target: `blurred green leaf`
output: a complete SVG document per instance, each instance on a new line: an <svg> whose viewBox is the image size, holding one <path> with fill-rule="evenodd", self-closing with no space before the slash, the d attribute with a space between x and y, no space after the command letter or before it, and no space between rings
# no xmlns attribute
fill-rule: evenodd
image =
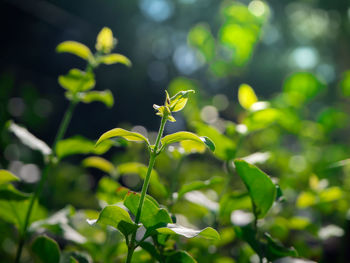
<svg viewBox="0 0 350 263"><path fill-rule="evenodd" d="M344 72L342 78L340 82L340 87L343 95L347 97L350 97L350 70L348 70Z"/></svg>
<svg viewBox="0 0 350 263"><path fill-rule="evenodd" d="M5 185L0 185L0 199L11 201L12 200L19 201L28 199L32 196L30 194L24 193L16 189L13 185L9 184Z"/></svg>
<svg viewBox="0 0 350 263"><path fill-rule="evenodd" d="M101 64L102 63L109 65L119 63L123 64L129 67L131 67L132 63L131 62L126 56L120 54L112 53L114 54L105 55L98 58L98 60Z"/></svg>
<svg viewBox="0 0 350 263"><path fill-rule="evenodd" d="M78 69L72 69L65 75L63 75L59 76L58 81L61 86L67 90L75 94L79 92L87 91L91 89L95 86L95 82L94 75L91 71L87 73Z"/></svg>
<svg viewBox="0 0 350 263"><path fill-rule="evenodd" d="M12 173L9 171L2 169L0 169L0 185L9 183L15 181L19 181L20 179Z"/></svg>
<svg viewBox="0 0 350 263"><path fill-rule="evenodd" d="M272 261L277 259L289 256L290 257L297 257L298 255L297 251L293 248L288 248L284 247L281 243L276 241L267 233L264 234L264 235L267 240L267 245L265 253L268 260Z"/></svg>
<svg viewBox="0 0 350 263"><path fill-rule="evenodd" d="M200 137L197 135L193 133L187 132L177 132L163 137L161 140L161 142L164 147L170 144L182 141L189 140L205 144L211 151L215 151L215 144L207 137Z"/></svg>
<svg viewBox="0 0 350 263"><path fill-rule="evenodd" d="M166 227L158 228L157 231L158 232L162 234L174 234L181 235L187 238L192 238L198 236L208 239L220 240L220 236L218 232L212 228L208 227L202 230L197 230L189 228L176 224L169 223Z"/></svg>
<svg viewBox="0 0 350 263"><path fill-rule="evenodd" d="M93 224L97 223L111 226L117 229L126 236L127 236L135 231L138 227L131 219L129 213L122 208L118 206L114 205L115 206L107 206L101 211L97 220L88 220L88 224Z"/></svg>
<svg viewBox="0 0 350 263"><path fill-rule="evenodd" d="M194 181L189 183L182 186L178 192L178 199L179 199L186 193L191 191L205 189L210 188L214 185L223 183L224 179L221 177L214 177L210 179L205 181Z"/></svg>
<svg viewBox="0 0 350 263"><path fill-rule="evenodd" d="M325 131L327 132L331 132L337 129L345 128L348 124L349 116L345 112L338 109L337 108L329 107L330 108L325 108L319 115L317 119L317 122L322 125Z"/></svg>
<svg viewBox="0 0 350 263"><path fill-rule="evenodd" d="M141 134L136 132L132 132L119 128L115 128L104 133L98 140L96 144L97 145L106 140L115 137L121 137L129 141L141 141L146 142L147 145L149 145L148 139L147 139Z"/></svg>
<svg viewBox="0 0 350 263"><path fill-rule="evenodd" d="M195 25L188 34L188 41L190 45L196 48L202 53L208 63L210 61L214 58L215 54L215 40L210 31L210 29L208 25L203 23Z"/></svg>
<svg viewBox="0 0 350 263"><path fill-rule="evenodd" d="M166 263L197 263L197 262L192 256L187 253L189 252L183 251L177 251L173 253L172 253L166 257Z"/></svg>
<svg viewBox="0 0 350 263"><path fill-rule="evenodd" d="M59 159L61 159L71 155L82 154L87 154L91 153L98 154L102 154L106 152L111 148L112 144L113 143L107 142L102 143L104 144L99 144L96 148L94 142L82 136L78 135L73 137L72 137L59 141L56 146L56 154Z"/></svg>
<svg viewBox="0 0 350 263"><path fill-rule="evenodd" d="M256 167L248 163L243 160L236 159L234 162L238 174L242 179L246 186L253 203L253 211L257 218L263 218L269 210L273 204L276 198L276 189L275 185L272 181L269 176Z"/></svg>
<svg viewBox="0 0 350 263"><path fill-rule="evenodd" d="M85 158L82 162L82 164L84 167L95 168L105 172L109 174L113 174L113 173L116 169L112 163L105 159L101 157L95 156Z"/></svg>
<svg viewBox="0 0 350 263"><path fill-rule="evenodd" d="M154 227L159 225L163 225L168 223L172 223L171 217L165 209L159 207L155 200L146 195L143 206L141 214L140 221L146 228ZM132 214L136 216L139 204L140 198L140 194L133 192L129 192L126 196L124 201L124 205L130 210Z"/></svg>
<svg viewBox="0 0 350 263"><path fill-rule="evenodd" d="M257 102L258 100L258 99L252 87L247 84L242 84L239 86L238 93L238 99L241 106L247 110L249 110L253 104Z"/></svg>
<svg viewBox="0 0 350 263"><path fill-rule="evenodd" d="M38 236L33 242L31 248L34 253L40 261L40 262L47 263L47 262L54 263L59 263L60 259L60 249L57 243L52 239L46 236Z"/></svg>
<svg viewBox="0 0 350 263"><path fill-rule="evenodd" d="M113 49L117 42L117 41L113 36L112 30L110 28L106 27L104 27L99 33L97 37L96 46L96 50L105 53L110 53L112 49Z"/></svg>
<svg viewBox="0 0 350 263"><path fill-rule="evenodd" d="M122 201L129 190L127 188L120 186L120 184L114 180L109 177L105 176L106 177L101 178L98 184L97 191L96 195L99 200L101 200L105 201L109 205L118 203L118 202Z"/></svg>
<svg viewBox="0 0 350 263"><path fill-rule="evenodd" d="M86 60L90 60L93 56L89 48L83 44L75 41L66 41L61 43L56 47L56 51L60 53L64 53L64 52L73 54L82 58Z"/></svg>
<svg viewBox="0 0 350 263"><path fill-rule="evenodd" d="M86 103L90 103L96 101L102 102L103 103L109 108L111 108L114 104L114 98L112 93L110 90L106 90L104 91L94 91L84 92L79 94L79 98L82 102Z"/></svg>
<svg viewBox="0 0 350 263"><path fill-rule="evenodd" d="M227 222L228 221L233 210L245 210L252 209L251 199L247 193L242 193L230 192L232 193L228 193L221 198L220 201L220 208L219 213L220 217L225 218Z"/></svg>

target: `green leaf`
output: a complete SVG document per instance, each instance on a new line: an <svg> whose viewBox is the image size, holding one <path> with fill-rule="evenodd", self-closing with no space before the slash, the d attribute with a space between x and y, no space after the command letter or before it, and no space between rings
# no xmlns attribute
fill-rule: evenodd
<svg viewBox="0 0 350 263"><path fill-rule="evenodd" d="M15 181L20 181L20 179L12 173L9 171L2 169L0 169L0 185L9 183Z"/></svg>
<svg viewBox="0 0 350 263"><path fill-rule="evenodd" d="M269 261L273 261L280 258L287 257L298 257L298 253L297 252L293 247L289 248L284 247L280 242L274 240L268 233L264 233L264 236L267 240L267 245L265 253L266 256Z"/></svg>
<svg viewBox="0 0 350 263"><path fill-rule="evenodd" d="M242 179L246 186L253 203L253 207L254 213L258 218L263 218L269 210L273 204L275 200L276 196L276 188L270 177L255 166L252 165L243 160L237 159L234 162L238 174Z"/></svg>
<svg viewBox="0 0 350 263"><path fill-rule="evenodd" d="M148 242L141 242L140 245L140 247L147 251L152 257L156 259L160 262L162 261L161 256L157 250L154 245Z"/></svg>
<svg viewBox="0 0 350 263"><path fill-rule="evenodd" d="M169 223L166 227L162 227L157 229L157 233L158 232L162 234L176 234L181 235L187 238L192 238L198 236L208 239L220 240L220 236L216 230L210 227L208 227L202 230L197 230L189 228L176 224Z"/></svg>
<svg viewBox="0 0 350 263"><path fill-rule="evenodd" d="M188 140L193 141L204 144L205 145L212 151L214 152L215 150L215 144L207 137L200 137L197 135L193 133L189 132L183 132L185 131L181 132L177 132L166 136L161 139L161 142L164 147L170 144L182 141L184 141Z"/></svg>
<svg viewBox="0 0 350 263"><path fill-rule="evenodd" d="M114 53L112 54L111 54L99 57L98 61L101 63L103 63L109 65L119 63L123 64L129 67L131 67L132 64L130 60L125 56L120 54Z"/></svg>
<svg viewBox="0 0 350 263"><path fill-rule="evenodd" d="M113 174L115 170L115 168L113 164L105 159L101 157L94 156L90 156L92 157L85 158L82 163L83 166L86 167L95 168L105 172L109 174Z"/></svg>
<svg viewBox="0 0 350 263"><path fill-rule="evenodd" d="M124 200L125 196L129 191L127 188L120 186L120 184L114 180L109 177L106 176L101 179L100 180L98 184L97 191L96 195L99 200L103 200L104 201L108 204L115 204L119 202Z"/></svg>
<svg viewBox="0 0 350 263"><path fill-rule="evenodd" d="M195 91L193 90L188 90L184 91L181 91L177 93L177 94L170 98L170 103L169 107L171 111L172 112L176 112L182 110L185 106L188 100L188 97L190 93L195 93Z"/></svg>
<svg viewBox="0 0 350 263"><path fill-rule="evenodd" d="M94 75L91 71L87 73L78 69L72 69L65 75L63 75L59 76L58 81L61 86L74 94L75 94L79 92L87 91L91 89L95 86L95 82Z"/></svg>
<svg viewBox="0 0 350 263"><path fill-rule="evenodd" d="M70 53L80 57L86 60L88 60L92 58L93 56L89 48L83 44L75 41L66 41L61 43L56 47L56 51L60 53L67 52L65 53Z"/></svg>
<svg viewBox="0 0 350 263"><path fill-rule="evenodd" d="M229 222L232 211L237 210L245 210L252 209L252 205L251 200L248 194L246 193L231 192L223 196L220 200L220 205L219 214L222 219Z"/></svg>
<svg viewBox="0 0 350 263"><path fill-rule="evenodd" d="M165 262L168 263L197 263L197 262L188 252L184 251L177 251L168 255Z"/></svg>
<svg viewBox="0 0 350 263"><path fill-rule="evenodd" d="M242 84L239 86L238 95L238 99L241 106L246 109L250 109L252 105L258 101L258 99L252 87L246 84Z"/></svg>
<svg viewBox="0 0 350 263"><path fill-rule="evenodd" d="M131 163L126 163L122 164L117 167L117 171L120 175L127 174L136 174L140 176L143 180L146 178L148 167L143 164L134 162L129 162ZM167 190L160 180L157 172L156 172L153 168L151 172L150 183L150 189L154 194L162 196L167 196Z"/></svg>
<svg viewBox="0 0 350 263"><path fill-rule="evenodd" d="M59 263L60 257L60 249L57 243L52 239L46 236L39 236L33 241L32 246L32 250L39 260L44 263L50 262L51 263Z"/></svg>
<svg viewBox="0 0 350 263"><path fill-rule="evenodd" d="M115 137L121 137L129 141L141 141L146 142L147 145L149 145L148 139L146 138L141 134L136 132L132 132L119 128L115 128L104 133L98 140L96 144L96 146L100 144L102 142L108 139Z"/></svg>
<svg viewBox="0 0 350 263"><path fill-rule="evenodd" d="M129 213L122 208L114 205L115 206L107 206L101 211L97 220L88 220L88 224L93 224L97 223L111 226L117 229L126 236L127 236L135 231L138 227L131 219Z"/></svg>
<svg viewBox="0 0 350 263"><path fill-rule="evenodd" d="M50 155L52 151L51 150L49 146L44 142L41 140L37 138L32 134L25 128L18 125L11 121L9 123L8 129L16 135L16 136L20 141L31 149L40 151L43 155Z"/></svg>
<svg viewBox="0 0 350 263"><path fill-rule="evenodd" d="M343 74L342 79L340 83L340 87L342 92L344 96L349 97L350 97L350 70L348 70L346 71L342 74L342 76Z"/></svg>
<svg viewBox="0 0 350 263"><path fill-rule="evenodd" d="M163 225L168 223L172 223L171 217L165 209L159 207L155 200L149 196L146 196L141 213L140 222L147 228ZM124 205L129 209L132 214L136 216L139 204L140 198L140 194L133 192L129 192L126 196L124 201Z"/></svg>
<svg viewBox="0 0 350 263"><path fill-rule="evenodd" d="M91 153L98 154L102 154L106 152L111 148L112 144L112 143L107 141L102 144L98 145L98 147L95 147L95 143L92 141L84 137L77 135L79 136L76 136L59 141L56 146L56 154L59 159L72 155L81 154L87 154Z"/></svg>
<svg viewBox="0 0 350 263"><path fill-rule="evenodd" d="M80 102L81 101L85 103L90 103L96 101L102 102L103 103L109 108L111 108L114 104L114 98L112 93L110 90L107 90L103 91L92 91L81 93L79 95Z"/></svg>
<svg viewBox="0 0 350 263"><path fill-rule="evenodd" d="M215 146L215 150L214 155L218 158L222 160L228 161L233 159L235 157L236 149L236 144L233 140L222 134L215 128L202 123L197 122L195 125L196 132L200 135L204 135L209 137L214 142Z"/></svg>
<svg viewBox="0 0 350 263"><path fill-rule="evenodd" d="M222 177L214 177L210 179L205 181L194 181L185 185L182 186L178 192L178 199L179 199L186 193L191 191L204 189L212 187L213 185L222 183L224 181Z"/></svg>
<svg viewBox="0 0 350 263"><path fill-rule="evenodd" d="M190 45L196 47L204 56L207 62L211 60L215 57L216 50L215 43L215 39L210 31L210 29L208 25L203 23L199 24L195 25L197 26L192 27L188 35L188 40Z"/></svg>
<svg viewBox="0 0 350 263"><path fill-rule="evenodd" d="M110 53L112 49L113 49L117 42L117 41L113 36L112 30L110 28L106 27L104 27L99 33L97 37L96 46L96 50L105 53Z"/></svg>
<svg viewBox="0 0 350 263"><path fill-rule="evenodd" d="M187 141L181 141L180 144L181 148L183 149L186 154L199 153L204 153L206 149L206 146L201 143L200 143L193 141L185 140Z"/></svg>
<svg viewBox="0 0 350 263"><path fill-rule="evenodd" d="M0 185L0 199L9 200L7 201L13 200L18 201L25 200L31 197L31 195L20 191L16 189L13 185L9 184L5 185Z"/></svg>

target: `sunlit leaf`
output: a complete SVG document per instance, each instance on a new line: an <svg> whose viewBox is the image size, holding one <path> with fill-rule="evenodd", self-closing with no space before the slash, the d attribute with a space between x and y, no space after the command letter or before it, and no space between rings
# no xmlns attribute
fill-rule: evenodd
<svg viewBox="0 0 350 263"><path fill-rule="evenodd" d="M106 27L104 27L99 33L97 37L96 46L96 50L105 53L110 53L112 49L113 49L117 42L117 41L113 36L113 34L110 28Z"/></svg>
<svg viewBox="0 0 350 263"><path fill-rule="evenodd" d="M95 82L94 75L91 71L87 73L78 69L72 69L65 75L63 75L59 76L58 81L61 86L74 94L78 92L80 92L87 91L91 89L95 86Z"/></svg>
<svg viewBox="0 0 350 263"><path fill-rule="evenodd" d="M197 153L204 153L206 149L206 146L204 144L196 142L197 141L184 140L186 141L181 141L180 144L181 148L183 149L186 154Z"/></svg>
<svg viewBox="0 0 350 263"><path fill-rule="evenodd" d="M256 167L242 160L237 159L234 161L238 175L241 177L247 188L253 203L253 210L255 214L258 218L263 218L269 210L273 204L275 200L276 196L276 188L269 176Z"/></svg>
<svg viewBox="0 0 350 263"><path fill-rule="evenodd" d="M130 235L129 234L134 232L138 227L131 219L129 213L122 208L118 206L106 206L100 213L98 219L96 220L88 220L89 225L90 224L94 224L96 223L104 225L108 225L113 227L117 229L126 236Z"/></svg>
<svg viewBox="0 0 350 263"><path fill-rule="evenodd" d="M187 140L195 141L196 142L205 144L211 151L215 151L215 144L207 137L200 137L197 135L193 133L187 132L178 132L163 137L161 140L162 145L165 146L174 143Z"/></svg>
<svg viewBox="0 0 350 263"><path fill-rule="evenodd" d="M147 196L144 200L144 202L141 214L140 221L146 228L162 225L169 223L172 223L171 217L165 209L159 207L155 200ZM133 192L129 192L126 196L124 201L124 205L130 210L132 214L136 216L139 204L140 198L140 194Z"/></svg>
<svg viewBox="0 0 350 263"><path fill-rule="evenodd" d="M21 142L32 149L37 150L38 150L44 155L49 155L51 154L51 150L50 148L46 143L41 140L37 138L32 134L25 128L18 125L13 122L9 122L9 130L15 134L17 138L19 138Z"/></svg>
<svg viewBox="0 0 350 263"><path fill-rule="evenodd" d="M296 205L300 208L306 208L315 204L316 204L317 200L316 196L312 193L310 192L302 192L298 197Z"/></svg>
<svg viewBox="0 0 350 263"><path fill-rule="evenodd" d="M55 263L59 263L60 259L60 249L57 243L52 239L46 236L38 236L33 242L31 248L34 253L40 261L40 262L44 263L49 262Z"/></svg>
<svg viewBox="0 0 350 263"><path fill-rule="evenodd" d="M141 141L146 142L147 145L149 145L148 139L147 139L141 134L136 132L132 132L119 128L115 128L104 133L98 140L96 144L97 145L106 140L115 137L121 137L129 141Z"/></svg>
<svg viewBox="0 0 350 263"><path fill-rule="evenodd" d="M319 193L319 198L320 202L330 202L338 200L342 198L343 196L343 192L340 187L334 186L323 190Z"/></svg>
<svg viewBox="0 0 350 263"><path fill-rule="evenodd" d="M136 174L138 175L144 180L146 177L148 167L143 164L134 162L129 162L131 163L126 163L118 165L117 167L117 171L120 175L127 174ZM151 192L157 195L164 196L162 197L167 196L167 191L164 185L162 184L156 171L152 169L151 173L150 184Z"/></svg>
<svg viewBox="0 0 350 263"><path fill-rule="evenodd" d="M204 56L207 61L209 61L213 59L215 55L215 40L212 34L208 25L203 23L197 25L192 28L188 34L188 40L190 45L198 49Z"/></svg>
<svg viewBox="0 0 350 263"><path fill-rule="evenodd" d="M86 103L90 103L96 101L98 101L104 103L107 107L111 108L114 104L114 98L112 93L110 90L106 90L104 91L92 91L86 92L79 94L79 98L82 102Z"/></svg>
<svg viewBox="0 0 350 263"><path fill-rule="evenodd" d="M188 238L192 238L198 236L208 239L220 239L220 236L217 231L210 227L208 227L202 230L197 230L189 228L176 224L169 223L166 227L158 228L157 231L158 232L162 234L176 234L181 235Z"/></svg>
<svg viewBox="0 0 350 263"><path fill-rule="evenodd" d="M191 191L204 189L212 187L214 185L222 183L225 180L221 177L214 177L210 179L205 181L194 181L189 183L182 186L178 192L178 197L179 199L186 193Z"/></svg>
<svg viewBox="0 0 350 263"><path fill-rule="evenodd" d="M95 147L95 143L92 141L83 137L78 135L78 136L71 137L63 140L59 141L56 146L56 153L57 157L61 159L68 156L78 154L87 154L91 153L98 154L102 154L106 152L111 148L112 144L108 142L104 142L103 144L99 144L98 147Z"/></svg>
<svg viewBox="0 0 350 263"><path fill-rule="evenodd" d="M115 168L113 164L105 159L101 157L95 156L90 156L92 157L85 158L82 163L84 167L90 167L98 169L105 172L109 174L112 174L115 170Z"/></svg>
<svg viewBox="0 0 350 263"><path fill-rule="evenodd" d="M258 101L257 97L252 87L246 84L242 84L239 86L238 95L238 99L241 106L246 109L250 109L252 105Z"/></svg>
<svg viewBox="0 0 350 263"><path fill-rule="evenodd" d="M185 106L188 100L188 97L190 93L195 93L195 91L193 90L188 90L184 91L181 91L177 93L177 94L170 98L170 106L169 104L170 109L172 112L176 112L182 110Z"/></svg>
<svg viewBox="0 0 350 263"><path fill-rule="evenodd" d="M165 263L197 263L197 262L188 252L184 251L177 251L172 253L166 257Z"/></svg>
<svg viewBox="0 0 350 263"><path fill-rule="evenodd" d="M0 185L9 183L15 181L19 181L20 179L12 173L9 171L2 169L0 169Z"/></svg>
<svg viewBox="0 0 350 263"><path fill-rule="evenodd" d="M114 53L112 54L106 55L99 57L99 62L102 63L109 65L119 63L123 64L129 67L133 64L131 62L126 56L119 54Z"/></svg>
<svg viewBox="0 0 350 263"><path fill-rule="evenodd" d="M70 53L80 57L86 60L89 60L93 56L89 48L83 44L80 43L75 41L66 41L61 43L56 47L56 51L60 53L67 52L65 53Z"/></svg>

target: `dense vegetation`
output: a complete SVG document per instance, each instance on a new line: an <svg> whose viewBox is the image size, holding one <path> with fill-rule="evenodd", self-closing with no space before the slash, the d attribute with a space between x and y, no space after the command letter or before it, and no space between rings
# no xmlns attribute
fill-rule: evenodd
<svg viewBox="0 0 350 263"><path fill-rule="evenodd" d="M220 24L199 22L187 31L187 45L181 53L192 52L191 55L174 54L174 62L182 73L191 74L193 78L178 76L162 87L162 94L154 97L154 119L159 120L158 133L149 131L143 126L123 122L107 124L111 129L88 139L83 130L78 134L66 136L71 126L80 127L79 122L97 117L103 123L105 111L113 111L113 115L130 116L131 123L144 123L143 115L135 116L136 111L150 112L151 105L141 103L144 92L124 92L129 102L117 111L112 109L117 92L109 90L97 90L100 72L117 63L130 68L138 67L136 62L117 52L119 43L109 28L105 27L98 33L94 49L77 41L65 41L57 45L56 52L78 57L85 63L84 70L74 67L58 78L62 93L69 102L51 145L33 135L31 126L24 127L22 122L36 126L34 117L20 118L21 103L12 97L10 79L7 75L2 76L1 136L2 156L0 175L0 245L1 261L8 262L208 262L223 263L246 262L347 262L350 258L346 243L349 239L350 200L349 121L350 71L340 72L338 77L330 76L330 69L325 66L315 74L312 70L296 70L286 75L281 88L267 99L262 100L257 87L242 82L234 88L235 96L229 97L204 86L227 85L245 75L260 40L269 41L263 34L269 26L270 8L265 2L254 0L247 5L234 1L224 1L219 7ZM294 56L303 69L309 69L311 49L304 49ZM152 79L161 84L159 77L165 64L153 64L149 72ZM90 107L85 113L78 110L85 104L94 105L102 102L107 108ZM37 96L27 88L22 97L29 101ZM43 99L37 111L44 112L47 105ZM300 9L295 5L289 9L301 16ZM265 58L266 69L273 60ZM334 83L334 88L328 88L332 78ZM299 34L308 33L301 27Z"/></svg>

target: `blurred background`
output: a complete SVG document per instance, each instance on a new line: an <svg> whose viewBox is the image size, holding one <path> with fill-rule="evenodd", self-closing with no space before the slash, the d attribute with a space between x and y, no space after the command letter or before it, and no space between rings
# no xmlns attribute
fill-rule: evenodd
<svg viewBox="0 0 350 263"><path fill-rule="evenodd" d="M205 180L215 175L221 177L229 176L221 161L227 161L259 151L270 151L271 158L260 166L279 180L290 204L283 207L284 214L280 217L281 207L276 207L265 228L286 244L295 246L302 257L322 262L348 262L350 256L346 245L350 239L350 196L349 139L350 53L350 6L348 0L331 1L327 0L271 1L249 0L131 0L127 1L1 0L0 5L0 23L2 31L0 45L0 166L18 174L27 184L21 183L21 189L30 193L39 177L43 161L40 155L24 146L4 129L5 122L11 119L27 128L39 138L51 146L68 103L64 95L64 90L57 82L58 76L65 74L72 68L85 69L85 60L67 53L59 54L54 50L59 43L68 40L82 42L95 52L96 35L105 26L111 28L118 41L115 51L128 57L133 65L129 68L119 64L110 66L102 65L95 71L97 90L111 89L116 101L111 110L101 103L79 104L65 137L80 134L94 141L105 131L118 126L132 129L153 136L159 125L160 118L154 114L153 104L163 104L165 90L196 89L196 94L182 113L176 115L177 122L167 124L166 133L190 128L200 134L211 136L221 142L221 149L217 148L215 158L192 156L182 169L192 173L180 172L179 186L194 179ZM103 174L71 165L80 163L82 157L71 156L68 162L62 162L55 175L49 177L48 186L41 199L41 203L50 212L64 207L68 202L78 209L99 209L97 198L93 195ZM252 85L260 101L270 100L272 106L259 116L254 112L247 113L238 103L237 92L241 83ZM108 155L114 164L129 161L145 162L147 158L143 146L136 145L123 150L118 149ZM184 211L190 213L189 220L205 226L213 222L211 213L186 204L174 212ZM170 180L175 162L171 152L160 156L156 168L163 178ZM118 179L121 184L136 190L141 189L141 181L137 176ZM220 248L231 257L238 258L239 250L230 244L234 238ZM6 239L4 234L2 250L12 253L15 241ZM193 253L203 261L208 260L195 243ZM240 135L246 132L240 129L238 123L246 125L248 139L242 142ZM240 181L232 180L232 189L245 189ZM203 123L198 126L187 125L193 120ZM0 230L5 232L6 223L0 222ZM318 232L331 225L323 235ZM220 132L213 132L208 126L214 127ZM230 210L225 219L230 223ZM294 226L288 219L296 218ZM204 244L201 249L208 251ZM243 259L236 262L247 262Z"/></svg>

